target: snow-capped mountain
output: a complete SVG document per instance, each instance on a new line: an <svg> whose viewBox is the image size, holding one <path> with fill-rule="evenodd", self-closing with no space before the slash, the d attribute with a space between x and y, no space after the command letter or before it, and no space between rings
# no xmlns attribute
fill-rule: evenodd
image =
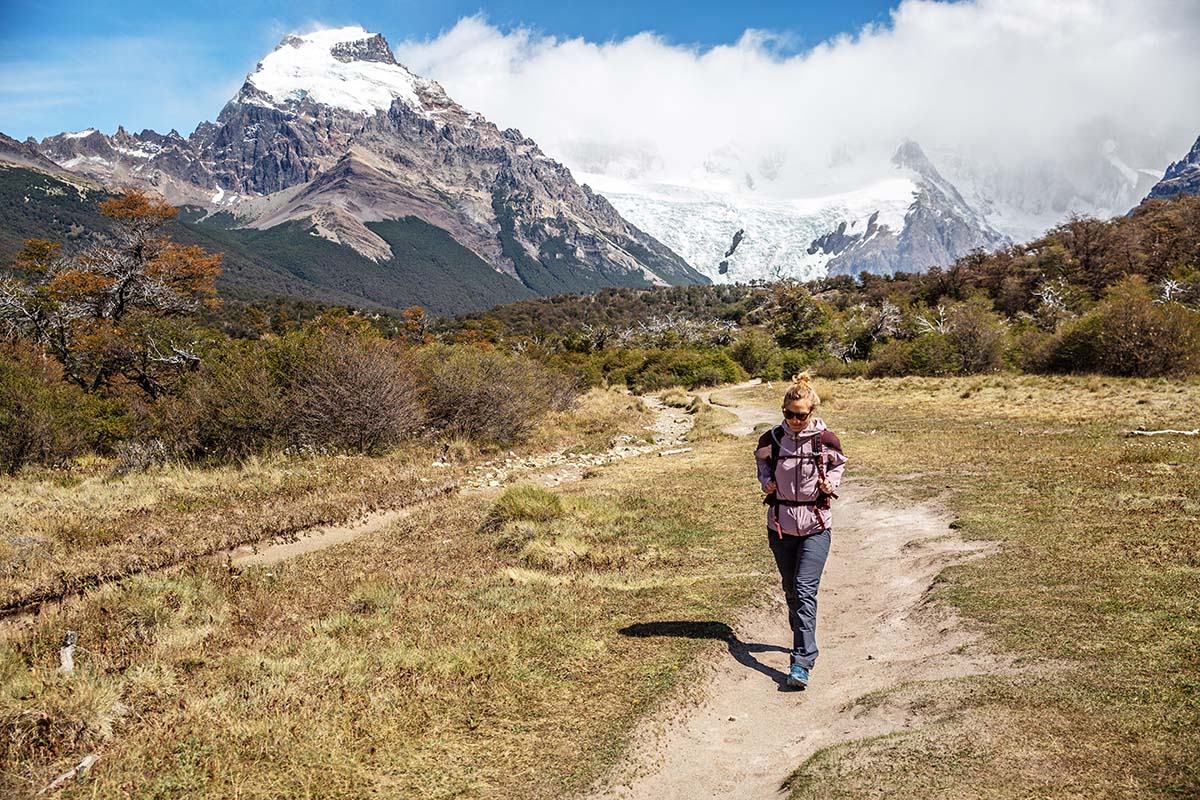
<svg viewBox="0 0 1200 800"><path fill-rule="evenodd" d="M1032 239L1074 214L1108 217L1125 213L1150 192L1166 163L1156 146L1135 153L1121 146L1129 131L1107 120L1081 130L1052 162L1008 161L1000 155L902 143L892 156L849 141L829 153L788 150L786 144L722 146L698 160L691 174L659 172L661 158L651 146L570 145L571 162L584 183L515 129L502 130L450 99L440 85L399 65L383 37L356 27L286 37L248 76L214 122L202 122L192 134L86 130L23 143L59 166L111 186L148 186L175 203L200 206L223 225L269 232L291 224L385 265L398 257L397 244L379 229L386 221L415 218L442 230L500 273L539 293L588 290L607 285L818 277L841 273L914 271L949 263L972 250ZM1167 176L1185 186L1196 150Z"/></svg>
<svg viewBox="0 0 1200 800"><path fill-rule="evenodd" d="M92 177L107 186L141 186L154 189L170 201L230 214L241 228L272 229L284 223L302 222L311 234L345 246L379 263L398 257L394 247L371 223L414 217L444 231L491 266L537 292L584 291L606 286L703 282L707 279L657 240L628 222L602 197L576 182L569 171L513 128L502 131L480 115L457 105L437 83L415 75L397 62L383 36L353 27L287 37L259 63L214 122L202 122L190 136L119 130L111 137L92 129L46 138L37 149L61 167Z"/></svg>
<svg viewBox="0 0 1200 800"><path fill-rule="evenodd" d="M948 263L975 248L993 249L1006 241L933 166L917 144L905 141L894 153L889 171L857 188L806 198L773 198L751 191L756 184L770 181L781 165L777 160L749 171L731 153L718 153L704 165L707 173L734 177L739 189L698 188L610 178L606 175L586 175L630 221L655 235L716 282L788 278L807 280L834 274L910 272ZM743 231L733 255L726 255L736 231Z"/></svg>
<svg viewBox="0 0 1200 800"><path fill-rule="evenodd" d="M1160 181L1154 185L1149 193L1148 198L1164 198L1182 194L1200 195L1200 137L1198 137L1190 152L1182 159L1170 165Z"/></svg>
<svg viewBox="0 0 1200 800"><path fill-rule="evenodd" d="M909 141L901 144L892 158L894 166L912 175L917 190L900 226L891 227L874 216L869 219L867 229L858 233L848 232L843 228L814 242L809 250L833 255L826 267L828 275L866 273L889 274L937 265L946 266L962 255L976 249L992 250L1008 241L990 225L935 168L917 143Z"/></svg>

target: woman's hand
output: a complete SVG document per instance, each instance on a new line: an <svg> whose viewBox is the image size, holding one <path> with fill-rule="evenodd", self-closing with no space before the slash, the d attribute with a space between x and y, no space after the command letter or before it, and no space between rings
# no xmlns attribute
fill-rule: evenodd
<svg viewBox="0 0 1200 800"><path fill-rule="evenodd" d="M763 492L769 494L775 491L777 487L775 481L769 481L762 486Z"/></svg>
<svg viewBox="0 0 1200 800"><path fill-rule="evenodd" d="M819 491L830 496L834 493L834 489L830 482L826 479L819 479L817 483L817 487Z"/></svg>

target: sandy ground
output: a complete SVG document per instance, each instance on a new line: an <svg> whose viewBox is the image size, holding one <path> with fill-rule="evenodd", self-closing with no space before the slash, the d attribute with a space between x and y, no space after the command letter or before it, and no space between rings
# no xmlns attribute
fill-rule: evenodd
<svg viewBox="0 0 1200 800"><path fill-rule="evenodd" d="M782 412L773 406L762 406L737 403L736 394L738 389L759 385L760 381L755 379L738 385L698 393L703 401L736 414L739 421L726 427L725 431L737 436L748 436L753 433L756 426L764 423L774 425L782 420ZM780 390L780 397L785 390Z"/></svg>
<svg viewBox="0 0 1200 800"><path fill-rule="evenodd" d="M775 798L786 796L785 780L808 756L828 745L882 734L921 724L911 711L884 704L870 711L846 706L863 695L909 682L1000 671L1008 667L945 609L925 602L930 583L946 565L983 554L983 549L959 540L948 527L950 519L936 508L917 504L901 507L872 502L873 486L856 483L851 472L834 510L832 549L819 592L818 639L821 653L806 692L785 687L790 636L780 587L770 586L768 607L750 610L733 632L716 623L695 623L692 628L670 625L671 634L724 638L725 649L710 665L699 691L685 692L689 699L666 704L662 712L644 722L626 759L589 795L596 800L658 800L710 798ZM776 410L736 405L736 391L717 391L720 404L740 417L728 431L746 437L760 421L776 422ZM644 624L647 638L667 627Z"/></svg>

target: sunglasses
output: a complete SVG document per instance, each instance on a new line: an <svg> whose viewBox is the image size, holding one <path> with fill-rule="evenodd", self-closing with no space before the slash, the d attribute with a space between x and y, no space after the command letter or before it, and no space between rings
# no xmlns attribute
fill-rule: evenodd
<svg viewBox="0 0 1200 800"><path fill-rule="evenodd" d="M806 412L795 412L785 409L784 408L783 413L786 419L796 419L803 421L807 419L812 415L812 411Z"/></svg>

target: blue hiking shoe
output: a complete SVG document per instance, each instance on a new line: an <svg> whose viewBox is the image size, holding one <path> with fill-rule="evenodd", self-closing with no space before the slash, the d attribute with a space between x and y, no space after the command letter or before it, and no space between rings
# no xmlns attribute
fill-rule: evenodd
<svg viewBox="0 0 1200 800"><path fill-rule="evenodd" d="M799 665L792 665L786 682L788 686L795 687L803 690L807 687L809 679L809 673L807 669Z"/></svg>

